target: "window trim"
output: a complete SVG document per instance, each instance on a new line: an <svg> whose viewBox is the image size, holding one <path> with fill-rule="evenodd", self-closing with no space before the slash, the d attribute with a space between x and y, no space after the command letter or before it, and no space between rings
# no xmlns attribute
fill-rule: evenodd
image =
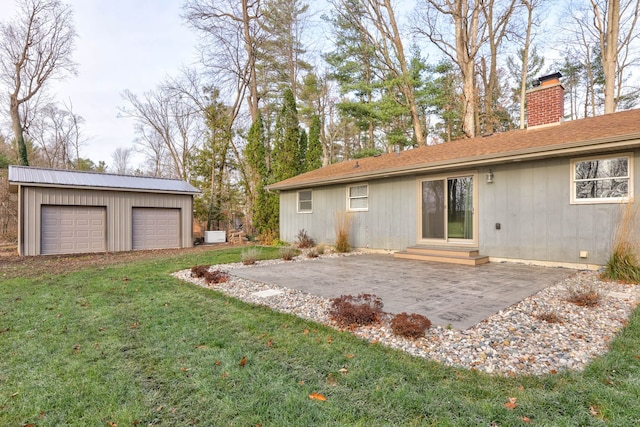
<svg viewBox="0 0 640 427"><path fill-rule="evenodd" d="M356 184L346 185L346 207L348 212L365 212L369 210L369 183L358 183ZM362 196L350 197L350 189L354 187L362 187L362 186L366 187L366 195ZM367 208L351 208L351 201L356 199L367 199Z"/></svg>
<svg viewBox="0 0 640 427"><path fill-rule="evenodd" d="M633 197L634 191L633 187L634 175L634 171L633 166L634 156L632 152L627 152L623 153L609 154L577 158L570 159L570 190L571 194L570 199L570 204L604 204L627 203ZM618 178L624 178L628 179L627 196L623 197L590 198L582 199L577 198L576 195L575 165L579 162L594 160L604 160L615 159L617 158L626 158L628 163L628 175L625 177L615 177ZM602 180L608 179L610 178L602 178Z"/></svg>
<svg viewBox="0 0 640 427"><path fill-rule="evenodd" d="M313 190L311 189L301 189L296 192L296 201L297 213L307 214L312 213L313 213ZM300 204L300 193L302 193L303 192L309 192L311 196L309 200L302 200L305 202L310 202L311 204L311 208L309 209L301 209Z"/></svg>

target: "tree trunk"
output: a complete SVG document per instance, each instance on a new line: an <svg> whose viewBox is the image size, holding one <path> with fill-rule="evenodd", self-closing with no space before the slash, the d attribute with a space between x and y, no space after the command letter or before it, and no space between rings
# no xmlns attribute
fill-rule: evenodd
<svg viewBox="0 0 640 427"><path fill-rule="evenodd" d="M601 54L603 69L605 76L604 101L605 114L616 112L617 104L615 95L619 32L620 22L620 0L609 0L606 20L607 20L605 31L601 33Z"/></svg>
<svg viewBox="0 0 640 427"><path fill-rule="evenodd" d="M19 113L19 105L17 95L12 94L10 97L10 114L12 125L12 129L14 133L16 146L18 151L18 159L21 166L29 166L27 149Z"/></svg>
<svg viewBox="0 0 640 427"><path fill-rule="evenodd" d="M247 83L249 87L248 105L252 120L253 122L257 119L259 112L258 108L259 98L257 86L256 65L256 51L255 40L252 36L250 30L250 21L248 0L242 0L243 26L245 47L247 54L247 60L249 79Z"/></svg>

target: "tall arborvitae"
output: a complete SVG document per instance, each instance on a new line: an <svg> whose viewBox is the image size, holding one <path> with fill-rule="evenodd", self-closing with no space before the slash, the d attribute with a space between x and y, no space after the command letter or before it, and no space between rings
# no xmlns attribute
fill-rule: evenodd
<svg viewBox="0 0 640 427"><path fill-rule="evenodd" d="M307 171L306 166L306 157L308 146L308 138L307 133L304 129L300 129L299 145L298 156L298 174L303 173Z"/></svg>
<svg viewBox="0 0 640 427"><path fill-rule="evenodd" d="M273 136L273 148L271 169L273 173L273 177L276 182L287 179L299 174L300 170L300 129L295 101L291 89L288 88L284 90L282 105L280 111L276 119L276 123Z"/></svg>
<svg viewBox="0 0 640 427"><path fill-rule="evenodd" d="M245 149L245 158L251 171L251 178L252 182L247 185L253 189L250 192L251 202L250 200L253 227L261 234L269 232L277 233L278 229L278 212L279 210L277 194L267 192L265 186L273 182L272 175L267 161L269 156L268 149L265 142L264 127L261 115L259 114L252 124L247 137L247 145Z"/></svg>
<svg viewBox="0 0 640 427"><path fill-rule="evenodd" d="M310 127L305 162L305 171L309 171L317 169L322 166L322 157L321 128L322 124L320 118L316 115L314 115Z"/></svg>

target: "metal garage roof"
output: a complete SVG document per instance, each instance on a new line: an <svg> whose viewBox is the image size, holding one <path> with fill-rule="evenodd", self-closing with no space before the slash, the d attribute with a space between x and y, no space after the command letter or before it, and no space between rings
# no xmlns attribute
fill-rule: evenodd
<svg viewBox="0 0 640 427"><path fill-rule="evenodd" d="M9 182L11 186L24 185L82 188L98 188L149 192L198 194L199 190L187 182L180 180L150 177L121 175L82 171L61 170L21 166L9 166Z"/></svg>

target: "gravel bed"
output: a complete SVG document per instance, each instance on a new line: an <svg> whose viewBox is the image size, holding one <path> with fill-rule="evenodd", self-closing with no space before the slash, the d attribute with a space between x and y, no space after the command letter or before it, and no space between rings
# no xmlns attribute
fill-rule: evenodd
<svg viewBox="0 0 640 427"><path fill-rule="evenodd" d="M556 373L565 369L580 370L592 359L606 352L610 341L626 323L630 314L640 300L640 286L601 281L596 271L578 271L571 276L499 312L467 330L458 330L435 326L427 330L425 338L411 339L394 335L389 327L390 315L379 324L349 330L354 334L366 340L402 350L410 354L450 365L503 375ZM292 314L337 328L327 314L331 300L295 290L233 277L233 269L252 267L237 263L211 266L211 270L229 271L230 281L209 286L201 279L192 278L189 269L173 273L178 278L207 288L211 288L244 301L267 306L278 311ZM567 301L570 289L592 287L601 294L600 303L594 307L581 307ZM285 262L281 260L258 261L257 266ZM295 260L309 262L316 260L299 255ZM557 322L547 322L539 317L554 316ZM322 257L357 255L357 253L323 255Z"/></svg>

